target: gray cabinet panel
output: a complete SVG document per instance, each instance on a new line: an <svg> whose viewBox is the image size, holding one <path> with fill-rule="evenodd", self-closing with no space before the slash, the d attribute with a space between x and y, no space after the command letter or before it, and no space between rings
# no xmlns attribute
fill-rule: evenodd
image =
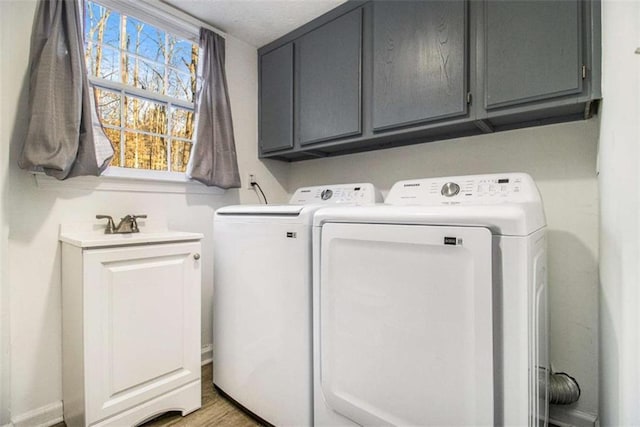
<svg viewBox="0 0 640 427"><path fill-rule="evenodd" d="M580 0L526 1L511 0L497 1L486 2L484 27L485 65L485 107L489 109L571 94L578 93L582 90L582 53Z"/></svg>
<svg viewBox="0 0 640 427"><path fill-rule="evenodd" d="M260 58L260 145L262 152L274 151L293 147L293 44L289 43L263 55Z"/></svg>
<svg viewBox="0 0 640 427"><path fill-rule="evenodd" d="M463 0L445 1L373 1L373 129L378 130L462 115L467 111L466 95L467 57L467 32L466 5Z"/></svg>
<svg viewBox="0 0 640 427"><path fill-rule="evenodd" d="M299 136L300 145L329 140L361 133L361 57L362 35L362 9L356 9L306 34L296 42L296 52L298 71L297 87L299 92L298 104Z"/></svg>

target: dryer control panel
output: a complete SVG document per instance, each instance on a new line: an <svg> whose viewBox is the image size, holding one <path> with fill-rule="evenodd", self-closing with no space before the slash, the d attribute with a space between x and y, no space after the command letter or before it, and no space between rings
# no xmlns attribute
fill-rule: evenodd
<svg viewBox="0 0 640 427"><path fill-rule="evenodd" d="M533 180L527 173L506 173L504 174L495 174L475 175L435 178L429 178L401 181L397 182L391 189L385 202L394 205L445 205L468 204L525 203L531 202L540 203L540 196L537 188Z"/></svg>
<svg viewBox="0 0 640 427"><path fill-rule="evenodd" d="M297 189L288 203L295 205L322 204L338 204L342 203L355 204L367 204L382 203L382 198L379 191L371 183L357 183L353 184L346 184L304 187Z"/></svg>

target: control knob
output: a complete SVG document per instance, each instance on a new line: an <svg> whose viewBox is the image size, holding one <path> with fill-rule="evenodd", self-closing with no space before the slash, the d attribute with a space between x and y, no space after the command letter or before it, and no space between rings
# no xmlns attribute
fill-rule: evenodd
<svg viewBox="0 0 640 427"><path fill-rule="evenodd" d="M326 189L321 192L321 199L323 200L327 200L331 198L333 194L333 191L329 189Z"/></svg>
<svg viewBox="0 0 640 427"><path fill-rule="evenodd" d="M460 189L459 185L453 182L448 182L443 185L443 186L441 190L441 194L446 197L451 197L456 195L459 193Z"/></svg>

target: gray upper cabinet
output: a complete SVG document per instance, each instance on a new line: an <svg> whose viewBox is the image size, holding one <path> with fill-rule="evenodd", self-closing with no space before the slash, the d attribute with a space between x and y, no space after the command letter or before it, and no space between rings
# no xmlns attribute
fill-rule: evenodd
<svg viewBox="0 0 640 427"><path fill-rule="evenodd" d="M259 118L260 148L261 152L269 152L293 147L293 44L289 43L265 54L260 57L260 111Z"/></svg>
<svg viewBox="0 0 640 427"><path fill-rule="evenodd" d="M500 1L491 0L485 3L484 18L484 64L485 88L484 107L488 110L580 93L582 88L583 47L582 12L583 2L579 0L527 1L516 0Z"/></svg>
<svg viewBox="0 0 640 427"><path fill-rule="evenodd" d="M296 41L296 58L298 99L297 106L298 110L299 144L303 145L361 134L361 66L362 44L362 9L356 9L306 34Z"/></svg>
<svg viewBox="0 0 640 427"><path fill-rule="evenodd" d="M332 10L258 50L260 69L260 156L293 161L501 131L510 129L589 118L595 113L601 97L601 0L349 0Z"/></svg>
<svg viewBox="0 0 640 427"><path fill-rule="evenodd" d="M445 1L373 1L373 129L377 131L463 115L467 112L466 94L467 90L467 19L466 2L462 0Z"/></svg>

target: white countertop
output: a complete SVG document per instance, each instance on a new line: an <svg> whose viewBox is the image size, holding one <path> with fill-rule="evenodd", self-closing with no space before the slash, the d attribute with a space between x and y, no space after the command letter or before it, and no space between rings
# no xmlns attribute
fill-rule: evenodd
<svg viewBox="0 0 640 427"><path fill-rule="evenodd" d="M118 234L104 234L105 222L96 220L96 222L86 222L62 224L60 226L59 241L83 248L91 248L135 245L154 244L169 242L190 241L199 240L203 238L203 234L199 233L176 231L169 231L165 225L148 220L138 220L140 232L136 233Z"/></svg>

